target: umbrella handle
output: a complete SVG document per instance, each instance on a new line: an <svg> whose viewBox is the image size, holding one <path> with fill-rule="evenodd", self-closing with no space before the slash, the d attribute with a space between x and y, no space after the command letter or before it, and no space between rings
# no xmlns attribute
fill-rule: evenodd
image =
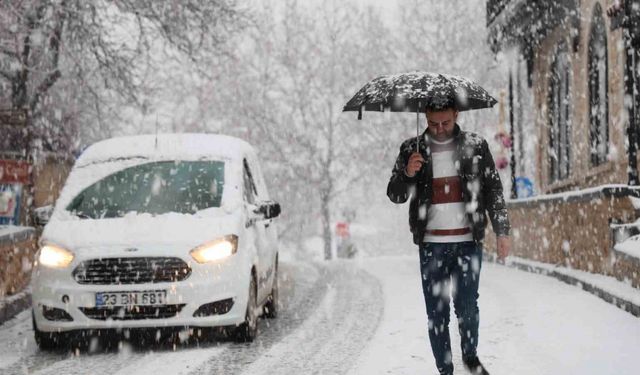
<svg viewBox="0 0 640 375"><path fill-rule="evenodd" d="M419 138L420 134L419 129L419 121L421 102L418 102L418 105L416 109L416 152L419 152Z"/></svg>

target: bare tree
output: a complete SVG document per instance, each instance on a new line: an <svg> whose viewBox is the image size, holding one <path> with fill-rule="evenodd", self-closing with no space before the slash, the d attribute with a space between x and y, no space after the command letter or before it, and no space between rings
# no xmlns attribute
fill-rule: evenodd
<svg viewBox="0 0 640 375"><path fill-rule="evenodd" d="M392 32L377 10L337 1L307 2L289 0L279 1L259 1L252 10L254 22L242 33L237 34L228 43L236 47L224 60L215 63L215 72L205 80L190 80L178 66L165 71L160 77L155 70L151 80L167 81L176 98L168 98L169 107L178 109L168 121L172 130L221 131L247 140L258 147L274 198L284 204L281 235L288 240L301 240L320 230L324 239L325 253L330 256L333 231L331 225L343 209L361 209L357 204L365 204L370 198L357 196L362 187L386 180L400 141L415 134L415 115L365 113L363 121L357 121L355 113L341 113L342 106L364 83L380 75L415 69L432 70L476 76L484 74L485 56L474 56L467 47L484 42L483 30L468 35L448 36L464 26L465 16L444 28L437 18L446 16L447 7L430 0L431 9L414 0L407 0L399 22L394 29L402 35ZM149 91L141 100L148 105L148 118L157 115L157 108L162 106L156 91ZM443 40L450 40L450 45L440 48Z"/></svg>
<svg viewBox="0 0 640 375"><path fill-rule="evenodd" d="M470 22L470 20L485 15L485 2L443 2L435 0L400 0L400 28L394 43L400 51L396 66L402 71L422 70L466 76L480 83L496 96L502 78L497 70L491 68L497 65L495 58L486 44L487 32L484 21ZM485 133L489 124L495 123L497 111L488 111L465 112L462 120L468 128Z"/></svg>
<svg viewBox="0 0 640 375"><path fill-rule="evenodd" d="M377 165L382 155L389 150L383 127L372 126L371 121L357 121L355 114L342 114L342 107L361 85L374 76L387 70L393 56L392 47L386 42L389 34L380 20L378 13L370 9L362 9L336 1L328 1L316 6L288 0L280 11L266 5L260 10L256 26L242 43L244 47L226 74L227 80L218 83L218 87L226 87L225 96L232 99L219 98L225 105L229 122L228 132L246 138L259 147L274 186L278 187L274 195L285 204L286 219L282 229L284 235L290 234L292 239L301 239L320 222L324 245L325 257L331 257L332 229L336 198L347 191L355 183L378 175Z"/></svg>
<svg viewBox="0 0 640 375"><path fill-rule="evenodd" d="M161 42L177 55L186 56L195 63L204 62L242 21L234 0L185 1L119 0L0 0L0 79L9 83L9 106L14 109L27 110L32 125L43 117L45 98L53 92L52 88L63 79L68 80L67 87L72 87L75 94L80 93L76 86L81 85L84 96L80 108L93 102L93 109L100 113L100 104L106 99L117 97L141 107L144 103L140 99L146 69L150 66L151 53ZM46 123L64 127L63 116L46 119ZM31 137L42 136L31 129ZM58 91L58 97L65 95Z"/></svg>

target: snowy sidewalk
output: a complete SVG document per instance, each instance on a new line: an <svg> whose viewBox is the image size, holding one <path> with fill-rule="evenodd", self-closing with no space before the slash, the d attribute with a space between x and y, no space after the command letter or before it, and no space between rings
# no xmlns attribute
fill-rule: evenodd
<svg viewBox="0 0 640 375"><path fill-rule="evenodd" d="M608 302L637 317L640 317L640 290L634 288L630 285L622 282L613 277L597 274L587 272L516 257L509 257L506 262L506 266L513 267L524 271L536 273L552 277L569 284L579 286L584 290L597 296ZM485 253L485 258L489 261L494 261L494 257Z"/></svg>
<svg viewBox="0 0 640 375"><path fill-rule="evenodd" d="M492 374L544 375L569 374L601 375L606 374L627 375L638 374L636 361L640 354L640 320L608 303L573 286L565 284L546 276L529 273L484 261L482 268L479 305L481 317L479 355ZM420 283L418 260L417 256L367 258L358 260L356 264L378 278L382 284L385 309L380 327L349 374L437 374L427 337L427 320ZM453 310L450 327L456 374L466 374L461 364L456 320Z"/></svg>

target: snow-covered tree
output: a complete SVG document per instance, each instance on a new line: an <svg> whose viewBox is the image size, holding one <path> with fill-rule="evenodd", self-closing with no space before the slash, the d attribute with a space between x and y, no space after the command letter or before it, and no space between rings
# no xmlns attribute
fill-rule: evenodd
<svg viewBox="0 0 640 375"><path fill-rule="evenodd" d="M284 204L288 218L283 230L297 235L321 221L326 258L331 257L332 225L335 198L353 186L353 182L376 175L373 161L380 159L380 142L386 142L379 127L371 127L370 123L355 121L355 114L342 114L342 107L357 88L381 70L389 69L384 65L391 60L377 58L380 51L372 47L381 42L377 37L387 35L377 13L370 10L364 11L358 8L335 1L326 2L321 5L302 5L294 1L286 1L282 15L267 7L248 44L250 48L240 56L242 70L235 74L234 95L241 107L231 116L243 127L234 129L258 146L266 157L269 174L275 177L276 195Z"/></svg>
<svg viewBox="0 0 640 375"><path fill-rule="evenodd" d="M30 122L30 138L51 145L58 138L74 137L74 132L64 128L71 122L77 122L79 113L88 111L100 121L102 106L116 99L144 108L141 98L147 72L152 69L151 54L160 44L196 63L206 63L207 59L241 22L241 16L233 0L198 1L194 0L167 2L144 0L109 1L105 0L2 0L0 6L0 86L5 107L28 111ZM64 90L55 90L57 85Z"/></svg>

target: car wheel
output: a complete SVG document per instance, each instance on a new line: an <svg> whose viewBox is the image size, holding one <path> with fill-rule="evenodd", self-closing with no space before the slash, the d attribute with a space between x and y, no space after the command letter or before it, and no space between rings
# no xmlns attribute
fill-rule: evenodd
<svg viewBox="0 0 640 375"><path fill-rule="evenodd" d="M276 258L276 262L274 270L274 277L272 289L271 294L270 294L264 307L264 317L271 319L277 318L278 313L279 293L278 270L278 262Z"/></svg>
<svg viewBox="0 0 640 375"><path fill-rule="evenodd" d="M254 275L252 273L249 289L249 295L247 303L247 308L245 316L245 321L236 328L236 342L252 342L257 335L257 324L258 320L257 307L257 282Z"/></svg>
<svg viewBox="0 0 640 375"><path fill-rule="evenodd" d="M65 338L63 333L53 332L45 332L38 330L35 320L34 312L32 310L32 322L34 333L34 337L36 342L38 346L41 350L50 350L62 348L66 343Z"/></svg>

